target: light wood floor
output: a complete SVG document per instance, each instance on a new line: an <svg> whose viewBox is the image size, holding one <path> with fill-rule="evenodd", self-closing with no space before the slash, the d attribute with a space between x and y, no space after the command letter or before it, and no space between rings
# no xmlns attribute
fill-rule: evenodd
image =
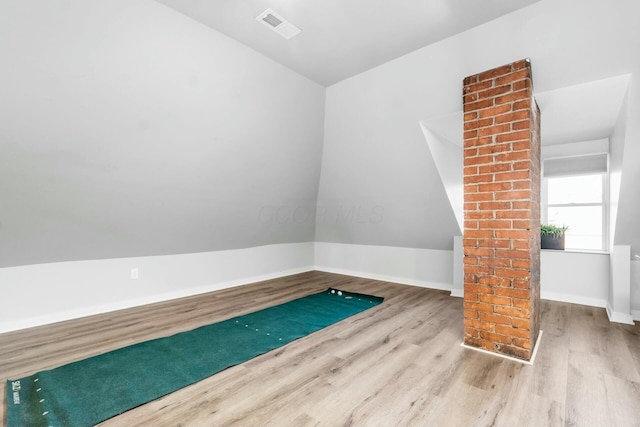
<svg viewBox="0 0 640 427"><path fill-rule="evenodd" d="M609 323L603 309L547 301L543 301L542 328L544 332L534 367L462 348L462 301L444 292L319 272L311 272L188 298L0 335L0 379L15 378L134 343L168 335L283 302L331 287L386 297L383 304L269 353L215 375L203 381L102 423L106 426L162 426L166 425L227 426L303 426L307 425L410 426L640 426L640 327ZM5 405L0 406L0 417L6 425ZM0 397L5 401L3 386Z"/></svg>

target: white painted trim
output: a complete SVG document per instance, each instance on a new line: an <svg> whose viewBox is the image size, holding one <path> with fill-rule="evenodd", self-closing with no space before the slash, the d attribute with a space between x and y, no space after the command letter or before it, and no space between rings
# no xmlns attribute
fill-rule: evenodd
<svg viewBox="0 0 640 427"><path fill-rule="evenodd" d="M614 312L609 304L607 302L606 308L606 312L610 322L634 325L634 319L632 315L627 313L618 312Z"/></svg>
<svg viewBox="0 0 640 427"><path fill-rule="evenodd" d="M509 356L498 353L491 352L484 349L466 345L463 340L461 344L462 347L490 355L499 357L527 365L533 365L539 348L543 332L541 329L533 349L532 358L528 361L527 361Z"/></svg>
<svg viewBox="0 0 640 427"><path fill-rule="evenodd" d="M454 297L463 298L464 296L464 290L458 289L457 288L452 290L451 291L450 296Z"/></svg>
<svg viewBox="0 0 640 427"><path fill-rule="evenodd" d="M17 321L0 323L0 333L8 332L70 320L136 307L202 294L215 291L249 284L262 281L274 279L304 272L313 271L313 266L284 270L284 271L225 282L212 284L204 286L160 294L114 303L100 305L74 310L52 313L48 315L34 317Z"/></svg>
<svg viewBox="0 0 640 427"><path fill-rule="evenodd" d="M162 256L111 259L42 264L0 269L0 284L11 284L13 290L3 301L3 309L0 313L0 333L32 327L190 296L313 270L313 241L304 243L281 244L222 251ZM132 268L139 269L139 279L132 280L129 273Z"/></svg>
<svg viewBox="0 0 640 427"><path fill-rule="evenodd" d="M632 310L632 317L634 321L640 321L640 310Z"/></svg>
<svg viewBox="0 0 640 427"><path fill-rule="evenodd" d="M384 275L351 270L347 269L334 268L323 266L315 266L315 270L325 272L346 275L356 277L389 282L437 290L451 291L451 285L447 283L442 283L432 282L402 277Z"/></svg>
<svg viewBox="0 0 640 427"><path fill-rule="evenodd" d="M314 251L316 270L330 272L427 288L451 291L453 287L453 252L448 250L433 250L429 249L349 244L325 242L315 242Z"/></svg>
<svg viewBox="0 0 640 427"><path fill-rule="evenodd" d="M601 299L595 298L578 296L578 295L541 291L541 299L583 305L595 307L604 308L607 306L607 302L605 299Z"/></svg>

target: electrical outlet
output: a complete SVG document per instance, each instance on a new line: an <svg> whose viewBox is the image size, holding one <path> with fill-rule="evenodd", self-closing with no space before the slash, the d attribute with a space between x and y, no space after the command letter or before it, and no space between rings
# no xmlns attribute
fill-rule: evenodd
<svg viewBox="0 0 640 427"><path fill-rule="evenodd" d="M131 279L133 280L137 280L139 277L139 269L137 268L132 268L131 271Z"/></svg>

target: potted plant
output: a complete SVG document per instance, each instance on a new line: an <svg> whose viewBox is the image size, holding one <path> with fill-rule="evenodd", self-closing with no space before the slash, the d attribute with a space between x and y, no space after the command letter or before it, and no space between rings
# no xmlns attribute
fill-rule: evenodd
<svg viewBox="0 0 640 427"><path fill-rule="evenodd" d="M565 233L569 226L558 226L550 224L541 224L541 249L564 250L565 246Z"/></svg>

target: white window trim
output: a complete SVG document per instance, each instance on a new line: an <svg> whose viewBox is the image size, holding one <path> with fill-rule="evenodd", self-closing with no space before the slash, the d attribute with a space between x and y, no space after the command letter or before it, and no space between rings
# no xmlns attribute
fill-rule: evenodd
<svg viewBox="0 0 640 427"><path fill-rule="evenodd" d="M548 177L544 177L544 170L542 174L541 191L541 222L544 224L548 223L548 210L550 206L564 207L579 206L602 206L602 249L597 250L574 248L568 250L578 252L583 251L605 253L609 251L609 216L610 208L609 185L609 165L607 164L607 172L597 174L602 176L603 191L602 196L603 200L602 203L583 203L555 204L549 205L548 200ZM582 174L566 175L567 176L584 176L589 174L581 173ZM607 163L609 162L609 157L607 154Z"/></svg>

